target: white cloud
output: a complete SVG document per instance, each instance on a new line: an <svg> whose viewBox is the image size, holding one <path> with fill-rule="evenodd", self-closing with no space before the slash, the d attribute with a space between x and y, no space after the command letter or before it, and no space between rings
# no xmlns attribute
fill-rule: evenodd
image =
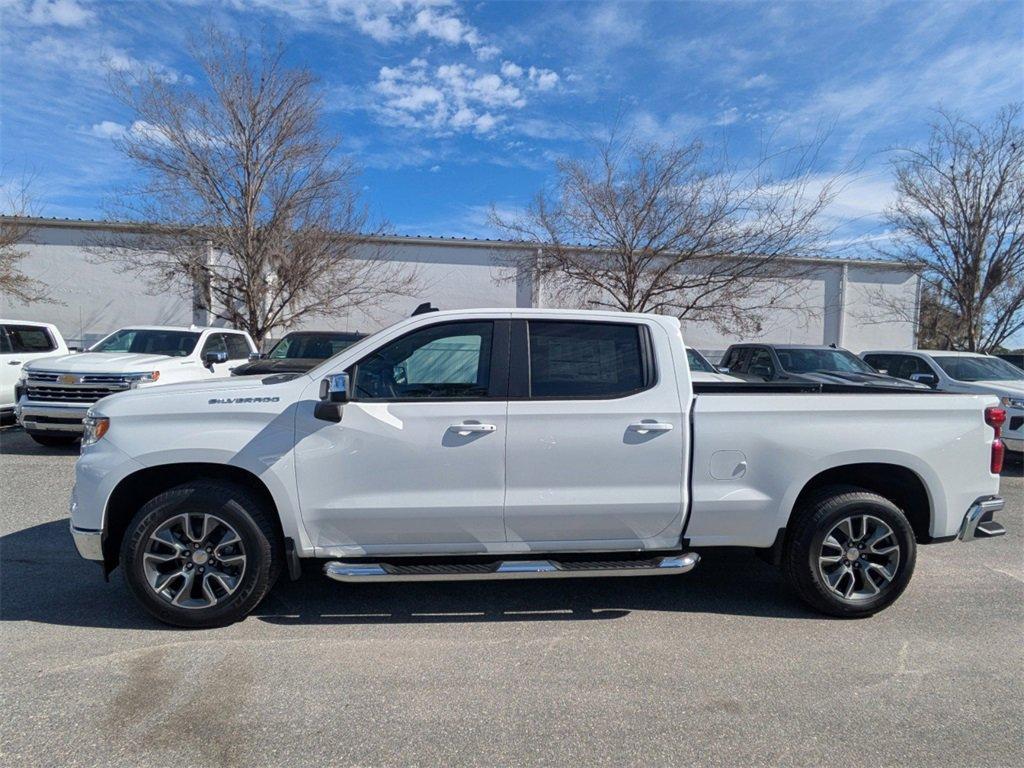
<svg viewBox="0 0 1024 768"><path fill-rule="evenodd" d="M728 126L738 121L740 117L740 112L738 108L732 107L720 113L714 121L714 125L721 126Z"/></svg>
<svg viewBox="0 0 1024 768"><path fill-rule="evenodd" d="M122 49L109 46L97 47L79 44L72 40L49 35L45 35L29 44L25 54L37 62L50 63L63 68L79 70L90 74L102 76L111 71L128 73L134 77L141 77L151 72L167 82L176 82L183 77L174 69L153 60L140 60Z"/></svg>
<svg viewBox="0 0 1024 768"><path fill-rule="evenodd" d="M486 41L478 29L467 20L454 0L287 0L234 0L234 4L242 10L249 10L255 4L274 11L287 14L305 24L312 26L321 24L326 20L349 24L378 42L389 43L422 36L454 46L467 45L481 61L488 61L501 53L500 48Z"/></svg>
<svg viewBox="0 0 1024 768"><path fill-rule="evenodd" d="M773 78L764 73L760 73L756 75L748 78L741 83L741 87L744 89L763 88L771 86L774 83Z"/></svg>
<svg viewBox="0 0 1024 768"><path fill-rule="evenodd" d="M39 26L81 27L95 19L95 12L84 6L77 0L9 0L2 3L5 21L13 18L25 24Z"/></svg>
<svg viewBox="0 0 1024 768"><path fill-rule="evenodd" d="M527 102L520 88L495 73L480 73L475 68L459 63L431 67L422 59L418 58L401 67L381 67L374 89L382 98L377 111L386 121L409 127L424 128L437 132L472 131L482 134L492 132L503 119L502 111L521 109Z"/></svg>
<svg viewBox="0 0 1024 768"><path fill-rule="evenodd" d="M523 68L510 61L503 61L501 67L501 72L505 77L512 78L517 78L522 76L524 72Z"/></svg>
<svg viewBox="0 0 1024 768"><path fill-rule="evenodd" d="M559 80L559 75L553 71L546 69L541 69L531 66L528 71L530 81L540 90L544 91L549 90L555 87Z"/></svg>
<svg viewBox="0 0 1024 768"><path fill-rule="evenodd" d="M104 120L99 123L92 125L88 132L95 137L106 139L112 139L119 138L125 134L128 129L125 125L114 121Z"/></svg>

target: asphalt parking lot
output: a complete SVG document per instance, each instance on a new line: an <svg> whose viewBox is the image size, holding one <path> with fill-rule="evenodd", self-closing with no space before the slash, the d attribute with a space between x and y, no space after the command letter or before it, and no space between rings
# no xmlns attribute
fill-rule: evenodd
<svg viewBox="0 0 1024 768"><path fill-rule="evenodd" d="M525 582L347 586L325 581L312 566L297 583L281 582L254 615L238 625L211 631L174 630L151 621L131 600L117 573L105 584L95 566L78 559L67 532L66 509L76 453L39 448L18 430L0 431L0 629L3 645L0 762L6 765L108 766L381 765L959 765L1018 766L1024 764L1024 492L1020 463L1008 468L1002 488L1009 507L1000 517L1010 532L1002 539L922 548L914 581L896 606L867 621L830 621L804 609L770 566L743 552L710 552L692 574L680 577Z"/></svg>

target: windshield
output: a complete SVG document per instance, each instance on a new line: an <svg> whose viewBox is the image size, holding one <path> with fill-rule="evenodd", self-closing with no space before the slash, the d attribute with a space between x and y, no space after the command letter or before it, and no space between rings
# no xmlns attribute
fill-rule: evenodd
<svg viewBox="0 0 1024 768"><path fill-rule="evenodd" d="M287 334L276 344L269 354L269 359L326 359L331 357L350 346L361 338L358 334L346 333L340 333L336 335L300 333Z"/></svg>
<svg viewBox="0 0 1024 768"><path fill-rule="evenodd" d="M952 378L956 380L969 382L974 381L994 381L1007 380L1024 381L1024 371L1001 359L994 357L932 356L936 363Z"/></svg>
<svg viewBox="0 0 1024 768"><path fill-rule="evenodd" d="M699 353L691 348L687 348L686 353L689 366L691 372L700 372L715 373L716 371L710 363Z"/></svg>
<svg viewBox="0 0 1024 768"><path fill-rule="evenodd" d="M795 373L806 373L819 371L834 372L878 374L877 372L853 354L845 350L830 349L777 348L777 353L783 368L787 371Z"/></svg>
<svg viewBox="0 0 1024 768"><path fill-rule="evenodd" d="M90 352L117 352L184 357L192 353L200 337L200 333L195 332L155 329L122 329L102 340L90 348Z"/></svg>

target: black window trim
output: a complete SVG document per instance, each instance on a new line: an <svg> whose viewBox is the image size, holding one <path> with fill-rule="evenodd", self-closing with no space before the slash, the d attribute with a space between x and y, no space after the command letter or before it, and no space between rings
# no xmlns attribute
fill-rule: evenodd
<svg viewBox="0 0 1024 768"><path fill-rule="evenodd" d="M649 324L640 322L630 322L596 319L582 319L531 317L513 320L511 351L511 366L508 401L605 401L625 399L647 391L657 386L659 379ZM531 394L532 374L530 367L530 355L528 323L532 322L575 324L595 324L627 326L638 330L641 356L643 387L614 395L546 396L535 396Z"/></svg>
<svg viewBox="0 0 1024 768"><path fill-rule="evenodd" d="M508 400L509 370L509 352L510 320L502 318L469 318L463 319L451 320L421 325L385 342L345 369L353 386L353 392L349 402L426 404L452 402L483 402L504 401ZM487 323L492 324L490 375L487 395L482 397L419 397L397 398L360 398L354 395L354 385L357 379L357 369L359 365L382 348L414 334L430 328L443 326L476 324Z"/></svg>

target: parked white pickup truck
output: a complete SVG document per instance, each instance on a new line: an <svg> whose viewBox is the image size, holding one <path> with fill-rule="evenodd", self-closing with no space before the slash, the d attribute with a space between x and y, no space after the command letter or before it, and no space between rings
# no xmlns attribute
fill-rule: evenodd
<svg viewBox="0 0 1024 768"><path fill-rule="evenodd" d="M68 355L69 350L58 328L52 324L37 322L0 319L0 423L5 423L14 416L15 405L17 400L17 386L23 366L30 362L48 357Z"/></svg>
<svg viewBox="0 0 1024 768"><path fill-rule="evenodd" d="M18 420L32 438L43 445L61 445L75 443L82 435L84 418L89 407L98 400L114 393L170 383L229 376L231 368L245 362L257 349L248 334L224 328L141 326L120 329L101 340L84 353L47 358L26 365L17 386L18 395L16 413Z"/></svg>
<svg viewBox="0 0 1024 768"><path fill-rule="evenodd" d="M88 416L71 505L71 532L81 555L110 571L120 564L131 592L159 620L182 626L213 626L239 619L255 608L283 569L297 579L302 558L323 558L325 576L341 582L678 574L694 568L700 547L754 547L782 567L798 595L820 611L840 616L868 616L895 601L912 578L917 544L999 535L999 425L1003 416L996 397L818 384L782 385L718 382L693 385L678 320L654 315L544 310L474 310L427 313L408 319L355 344L310 372L174 385L116 394L95 405Z"/></svg>

